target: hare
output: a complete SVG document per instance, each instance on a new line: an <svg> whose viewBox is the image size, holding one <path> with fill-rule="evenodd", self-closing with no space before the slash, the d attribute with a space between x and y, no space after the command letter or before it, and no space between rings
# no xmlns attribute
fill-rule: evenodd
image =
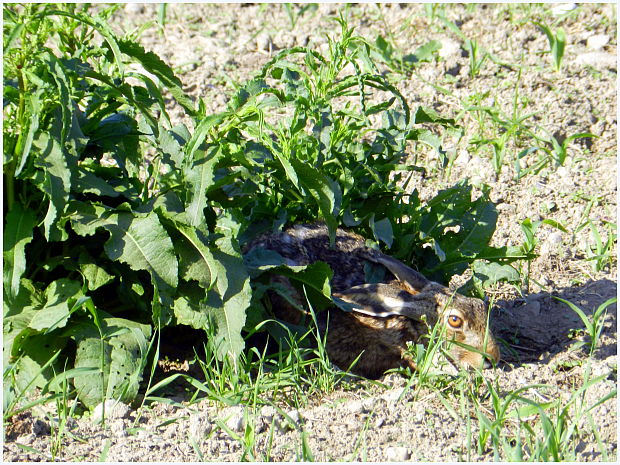
<svg viewBox="0 0 620 465"><path fill-rule="evenodd" d="M334 246L330 247L327 226L322 223L295 225L283 232L269 233L259 237L249 244L246 253L258 246L277 252L288 265L307 265L320 260L326 262L334 272L331 282L333 300L338 303L317 317L320 332L327 333L326 348L331 361L339 367L368 378L380 378L387 369L408 366L415 370L415 363L407 353L407 342L424 342L422 337L438 320L445 328L445 337L459 344L451 344L450 354L456 362L475 367L489 367L488 358L499 362L500 353L494 337L487 328L487 308L481 300L462 296L431 280L399 261L365 245L364 237L338 228ZM296 290L293 294L296 306L275 293L269 295L276 318L298 325L304 317L302 297ZM379 282L369 283L365 281L368 269L376 275L385 275ZM279 276L274 278L287 287L294 290L287 278ZM471 346L474 350L469 350L461 345Z"/></svg>

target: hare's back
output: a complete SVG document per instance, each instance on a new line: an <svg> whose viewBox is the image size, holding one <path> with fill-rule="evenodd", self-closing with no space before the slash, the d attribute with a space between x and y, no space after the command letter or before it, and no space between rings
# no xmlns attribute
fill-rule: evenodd
<svg viewBox="0 0 620 465"><path fill-rule="evenodd" d="M284 231L303 247L304 253L310 263L321 261L327 263L333 271L332 290L340 291L366 283L364 266L366 262L363 252L367 250L363 237L338 228L334 245L330 246L328 230L324 223L317 223L313 224L298 224Z"/></svg>

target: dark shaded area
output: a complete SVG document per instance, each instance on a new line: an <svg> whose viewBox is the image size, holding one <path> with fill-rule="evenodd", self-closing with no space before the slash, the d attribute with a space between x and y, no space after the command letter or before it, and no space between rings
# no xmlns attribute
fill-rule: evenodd
<svg viewBox="0 0 620 465"><path fill-rule="evenodd" d="M543 362L566 349L575 342L570 336L571 331L584 328L583 323L577 314L566 304L553 298L555 296L572 302L590 317L600 304L617 295L617 283L607 279L596 281L590 281L580 286L565 288L550 294L546 293L532 294L525 299L521 298L508 301L498 301L491 315L491 327L495 335L508 343L511 348L502 347L502 360L514 364L519 364L539 360ZM594 354L594 358L604 358L617 353L616 341L617 329L617 305L613 304L608 307L603 333L611 337L607 340L601 340L601 345Z"/></svg>

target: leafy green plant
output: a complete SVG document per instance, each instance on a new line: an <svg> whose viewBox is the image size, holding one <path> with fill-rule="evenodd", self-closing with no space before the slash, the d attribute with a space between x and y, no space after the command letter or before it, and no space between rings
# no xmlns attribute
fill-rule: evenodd
<svg viewBox="0 0 620 465"><path fill-rule="evenodd" d="M568 145L574 140L582 138L593 138L599 136L589 133L578 133L567 137L560 143L556 137L552 135L545 138L536 137L547 145L538 145L527 148L520 152L516 158L514 163L516 174L516 179L519 179L531 173L538 174L542 169L551 164L556 168L565 164L567 155ZM537 152L543 152L539 156L537 161L527 168L523 169L521 166L521 161L532 153Z"/></svg>
<svg viewBox="0 0 620 465"><path fill-rule="evenodd" d="M536 236L536 232L541 225L545 224L566 233L569 233L562 224L552 219L545 219L532 222L530 218L527 218L522 221L520 225L524 236L524 241L520 248L523 254L529 256L534 256L536 247L538 244L539 240ZM531 262L527 261L527 270L525 274L525 288L529 289L530 269Z"/></svg>
<svg viewBox="0 0 620 465"><path fill-rule="evenodd" d="M560 27L554 31L548 26L540 22L534 22L547 37L550 48L549 52L551 55L553 62L553 67L556 72L560 72L563 58L566 41L566 35L564 29Z"/></svg>
<svg viewBox="0 0 620 465"><path fill-rule="evenodd" d="M61 392L58 375L71 380L75 395L90 409L107 397L129 402L136 397L148 359L157 354L152 337L168 325L185 325L204 331L212 374L240 376L265 354L246 351L243 334L275 328L263 323L271 318L260 298L269 282L268 273L283 273L306 288L311 307L319 309L329 303L331 270L324 263L297 270L261 257L242 258L241 248L257 234L299 221L325 220L333 239L337 226L345 225L374 240L377 246L408 263L424 263L427 275L443 282L478 260L508 263L528 256L489 246L498 215L485 187L477 198L467 180L443 190L426 204L406 188L419 169L408 161L408 144L441 145L432 129L454 128L455 122L421 106L412 112L403 96L375 68L370 44L354 34L341 17L340 39L330 38L325 56L303 46L282 51L264 66L258 76L240 87L223 112L207 115L205 102L188 97L170 67L127 37L117 37L105 23L117 5L88 15L87 6L29 4L5 6L4 245L4 349L10 407L4 416L14 413L29 389L40 388L45 396ZM184 124L172 125L163 92L168 92L194 123L192 132ZM216 398L227 392L246 396L228 386L209 386L186 377L193 387ZM315 389L329 389L338 378L325 369ZM320 344L315 363L328 365ZM166 383L149 387L147 396ZM46 47L48 39L58 45L53 49ZM149 73L133 71L136 64Z"/></svg>
<svg viewBox="0 0 620 465"><path fill-rule="evenodd" d="M219 324L220 356L238 354L244 345L240 333L251 292L231 226L235 224L225 215L211 215L210 232L202 210L207 208L206 190L198 187L212 176L214 149L208 164L200 133L193 140L184 126L170 127L161 89L165 86L190 115L199 115L168 66L130 40L116 38L104 22L115 6L91 17L71 6L29 5L5 7L5 147L4 170L6 201L4 237L4 300L5 362L16 362L13 372L18 386L21 378L30 380L58 350L57 369L69 360L69 367L96 369L102 374L96 377L75 372L74 386L80 399L90 408L109 395L129 400L136 396L152 324L159 327L194 316L187 302L204 300ZM155 78L125 70L129 62L140 63ZM50 36L59 40L59 56L42 44ZM83 44L93 41L97 31L105 38L102 46L83 48ZM32 387L48 387L51 374L44 373ZM210 310L203 310L203 319L193 318L193 323L200 328ZM127 84L129 76L141 84ZM151 149L156 154L151 159L145 155Z"/></svg>
<svg viewBox="0 0 620 465"><path fill-rule="evenodd" d="M607 315L607 308L611 305L617 302L617 298L613 298L609 299L597 307L590 317L587 316L584 311L571 302L559 297L554 296L554 298L566 304L579 316L585 327L585 331L589 337L589 341L580 341L575 344L576 347L587 345L589 349L589 354L591 357L599 344L600 336L604 327L604 323Z"/></svg>
<svg viewBox="0 0 620 465"><path fill-rule="evenodd" d="M480 72L482 68L488 57L488 53L483 49L479 48L478 42L476 40L466 39L464 45L465 43L465 49L468 53L470 66L469 69L469 74L471 78L475 78Z"/></svg>
<svg viewBox="0 0 620 465"><path fill-rule="evenodd" d="M607 266L611 266L613 262L613 254L616 242L617 242L617 224L609 222L604 222L604 224L607 228L607 237L604 242L599 232L594 223L590 220L588 220L588 224L590 227L594 244L588 244L586 247L586 260L591 261L592 267L595 272L600 272Z"/></svg>

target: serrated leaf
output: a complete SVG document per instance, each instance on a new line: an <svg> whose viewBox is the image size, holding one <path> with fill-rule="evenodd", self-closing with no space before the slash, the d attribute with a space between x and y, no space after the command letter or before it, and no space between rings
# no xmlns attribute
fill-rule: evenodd
<svg viewBox="0 0 620 465"><path fill-rule="evenodd" d="M96 369L98 374L89 373L83 376L75 375L74 384L78 397L87 407L91 409L104 400L113 398L129 404L137 395L140 382L142 378L143 361L148 349L148 340L151 336L151 329L149 325L144 325L120 318L109 317L101 319L103 340L100 336L98 330L93 326L83 327L73 335L77 342L77 349L74 367Z"/></svg>
<svg viewBox="0 0 620 465"><path fill-rule="evenodd" d="M186 325L196 329L206 330L210 322L209 319L209 314L206 307L202 305L199 299L192 299L182 296L174 300L174 307L173 307L177 325Z"/></svg>
<svg viewBox="0 0 620 465"><path fill-rule="evenodd" d="M213 255L209 247L209 241L203 232L198 229L176 222L175 225L180 233L184 235L185 241L177 244L177 250L180 260L181 275L186 281L195 280L204 288L207 289L211 287L217 278L219 265Z"/></svg>
<svg viewBox="0 0 620 465"><path fill-rule="evenodd" d="M111 233L110 239L105 243L104 248L109 258L113 260L118 260L129 265L133 270L145 270L150 273L153 281L159 286L160 290L169 290L175 288L178 283L178 262L169 236L160 223L156 214L152 212L144 216L136 216L128 212L112 213L101 226Z"/></svg>
<svg viewBox="0 0 620 465"><path fill-rule="evenodd" d="M58 98L60 103L57 108L60 110L61 116L60 122L59 140L60 146L64 147L67 140L67 136L71 125L71 110L73 105L69 95L69 88L68 79L65 73L64 67L58 59L52 53L46 53L45 60L50 73L56 84Z"/></svg>
<svg viewBox="0 0 620 465"><path fill-rule="evenodd" d="M50 137L45 133L39 133L33 144L33 145L39 152L35 160L35 166L43 169L43 180L39 187L47 196L49 200L48 210L43 223L44 227L45 236L48 241L53 241L61 239L65 233L58 228L57 224L57 219L60 214L64 213L65 206L68 202L71 183L71 174L68 166L61 146L58 141Z"/></svg>
<svg viewBox="0 0 620 465"><path fill-rule="evenodd" d="M296 159L291 159L290 162L298 177L300 183L316 200L323 218L327 224L331 243L334 241L337 224L335 217L339 210L342 197L342 193L338 184L331 180L318 170L308 164Z"/></svg>
<svg viewBox="0 0 620 465"><path fill-rule="evenodd" d="M191 226L198 227L204 222L204 214L203 212L206 207L206 195L210 187L214 181L214 169L222 154L218 147L214 146L209 148L206 152L202 151L196 152L199 154L188 169L185 170L185 179L188 185L188 191L190 196L186 211L188 222Z"/></svg>
<svg viewBox="0 0 620 465"><path fill-rule="evenodd" d="M175 133L160 126L158 141L158 147L164 155L164 160L167 164L171 161L174 168L181 169L184 158L182 147Z"/></svg>
<svg viewBox="0 0 620 465"><path fill-rule="evenodd" d="M217 275L217 280L214 287L218 291L216 296L212 291L207 294L207 304L217 326L216 340L214 342L220 358L230 355L236 358L244 348L244 342L241 334L246 318L246 309L250 306L251 292L249 277L240 254L236 249L232 238L225 236L215 241L216 249L212 254L221 265ZM222 305L217 304L218 298L221 299Z"/></svg>
<svg viewBox="0 0 620 465"><path fill-rule="evenodd" d="M20 280L26 268L25 246L33 239L33 229L36 223L36 214L31 210L23 208L21 204L15 203L12 208L6 216L6 222L4 227L3 240L3 285L6 301L10 305L16 297L19 291Z"/></svg>

